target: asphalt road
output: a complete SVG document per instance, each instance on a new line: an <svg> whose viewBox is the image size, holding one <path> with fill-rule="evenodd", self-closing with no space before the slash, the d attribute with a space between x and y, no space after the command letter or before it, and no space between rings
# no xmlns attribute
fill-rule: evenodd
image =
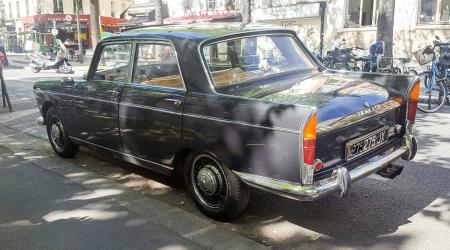
<svg viewBox="0 0 450 250"><path fill-rule="evenodd" d="M344 198L332 196L310 203L303 203L278 197L257 191L253 191L248 208L241 217L231 223L221 223L213 222L217 227L243 236L273 248L306 248L321 249L325 248L348 249L368 248L373 249L450 249L450 142L450 109L447 105L442 112L424 115L419 113L417 124L417 133L419 140L419 151L415 159L410 162L399 161L398 164L405 166L402 174L392 181L375 175L354 184L348 196ZM174 180L123 162L111 161L109 156L83 150L71 163L148 196L199 217L204 218L195 207L182 186ZM33 81L38 77L56 76L53 72L35 75L27 70L11 70L5 69L5 76L12 101L16 112L10 114L0 108L0 133L2 128L20 133L23 143L29 138L48 146L43 128L37 126L33 122L38 116L31 90ZM18 178L17 182L12 181L11 188L31 177L18 172L7 179ZM6 214L11 213L10 209L0 209L0 220ZM62 179L51 184L64 186ZM45 180L46 172L40 173ZM33 195L24 194L27 198ZM114 227L113 223L107 227Z"/></svg>

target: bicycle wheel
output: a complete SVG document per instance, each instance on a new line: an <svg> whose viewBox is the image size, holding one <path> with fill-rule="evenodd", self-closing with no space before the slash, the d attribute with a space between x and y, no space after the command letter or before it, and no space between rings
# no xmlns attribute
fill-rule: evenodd
<svg viewBox="0 0 450 250"><path fill-rule="evenodd" d="M419 97L418 109L423 112L428 113L432 113L438 111L443 105L448 94L448 91L444 80L436 81L436 84L432 84L431 88L427 87L431 85L431 77L427 77L423 83L421 82Z"/></svg>

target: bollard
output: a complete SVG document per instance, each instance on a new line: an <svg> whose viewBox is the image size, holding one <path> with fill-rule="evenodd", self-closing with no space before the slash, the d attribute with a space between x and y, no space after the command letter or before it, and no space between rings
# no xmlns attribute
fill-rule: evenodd
<svg viewBox="0 0 450 250"><path fill-rule="evenodd" d="M0 81L2 96L3 103L3 107L6 107L6 103L8 105L9 111L9 112L13 112L12 106L10 100L7 90L5 81L3 75L3 70L1 66L0 68Z"/></svg>

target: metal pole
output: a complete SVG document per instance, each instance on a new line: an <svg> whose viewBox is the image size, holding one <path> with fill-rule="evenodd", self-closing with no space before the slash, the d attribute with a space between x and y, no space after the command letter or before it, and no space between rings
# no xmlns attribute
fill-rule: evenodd
<svg viewBox="0 0 450 250"><path fill-rule="evenodd" d="M5 99L8 105L9 111L9 112L13 112L12 106L10 100L7 90L5 80L4 82L3 71L1 67L0 68L0 77L2 96L3 102L3 106L6 107L5 103Z"/></svg>
<svg viewBox="0 0 450 250"><path fill-rule="evenodd" d="M324 36L325 15L325 12L327 3L325 2L321 2L319 3L320 27L320 43L319 50L321 58L323 56Z"/></svg>
<svg viewBox="0 0 450 250"><path fill-rule="evenodd" d="M82 63L83 63L84 60L82 46L81 32L80 25L79 5L79 1L81 0L75 0L76 6L76 13L77 23L76 21L77 26L78 42L79 58L79 62Z"/></svg>

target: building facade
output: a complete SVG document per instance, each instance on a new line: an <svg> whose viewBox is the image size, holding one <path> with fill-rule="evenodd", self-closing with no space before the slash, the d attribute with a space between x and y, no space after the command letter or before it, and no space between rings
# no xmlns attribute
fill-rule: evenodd
<svg viewBox="0 0 450 250"><path fill-rule="evenodd" d="M296 31L301 39L312 49L318 51L322 39L325 50L329 49L333 41L345 39L348 46L356 45L366 48L376 41L378 9L380 0L256 0L252 0L252 22L272 24L292 29ZM395 57L411 57L412 52L431 44L435 34L445 39L450 39L450 0L396 0L396 5L394 13L394 37L393 52ZM210 13L220 13L226 11L240 12L240 0L168 0L169 17L191 16L199 14L204 16ZM321 13L321 3L325 10ZM323 27L323 34L321 39L321 27Z"/></svg>
<svg viewBox="0 0 450 250"><path fill-rule="evenodd" d="M20 52L24 50L24 45L26 40L31 40L39 42L43 46L51 46L52 40L51 29L55 28L59 30L58 38L69 43L74 43L77 37L76 30L76 4L75 0L0 0L0 17L3 22L3 30L1 38L8 50ZM119 23L127 20L120 19L127 8L135 2L132 0L100 0L100 19L102 27L102 31L115 31ZM89 38L90 0L79 0L81 35L84 47L90 47L91 42Z"/></svg>
<svg viewBox="0 0 450 250"><path fill-rule="evenodd" d="M393 52L395 57L411 57L411 53L426 46L431 45L436 35L445 40L450 39L450 0L397 0L394 13L394 35ZM358 45L366 48L376 40L377 26L377 17L379 5L379 0L334 0L328 2L326 14L325 42L329 44L336 39L345 39L347 44L352 45Z"/></svg>

